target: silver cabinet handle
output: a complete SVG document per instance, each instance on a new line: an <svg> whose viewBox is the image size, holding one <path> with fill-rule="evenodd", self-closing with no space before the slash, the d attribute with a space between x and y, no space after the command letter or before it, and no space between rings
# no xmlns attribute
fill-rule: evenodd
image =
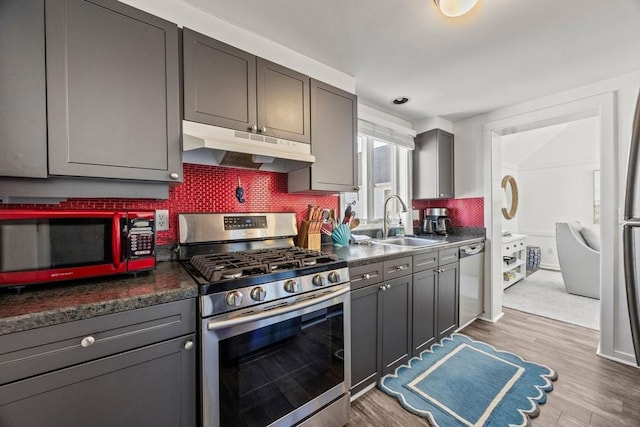
<svg viewBox="0 0 640 427"><path fill-rule="evenodd" d="M258 125L254 124L249 128L249 130L256 131L257 131L257 126Z"/></svg>
<svg viewBox="0 0 640 427"><path fill-rule="evenodd" d="M170 178L176 180L179 178L179 174L175 172L171 172L173 173L170 173Z"/></svg>
<svg viewBox="0 0 640 427"><path fill-rule="evenodd" d="M81 346L85 348L92 346L95 342L95 338L92 336L87 336L81 340Z"/></svg>
<svg viewBox="0 0 640 427"><path fill-rule="evenodd" d="M381 291L385 291L386 289L385 285L380 285L379 288Z"/></svg>
<svg viewBox="0 0 640 427"><path fill-rule="evenodd" d="M259 132L264 133L266 133L267 129L264 125L263 127L260 128Z"/></svg>
<svg viewBox="0 0 640 427"><path fill-rule="evenodd" d="M194 345L194 342L191 340L187 340L184 345L184 349L186 350L190 350L193 349Z"/></svg>
<svg viewBox="0 0 640 427"><path fill-rule="evenodd" d="M361 277L365 280L369 280L371 278L370 274L366 273Z"/></svg>
<svg viewBox="0 0 640 427"><path fill-rule="evenodd" d="M401 271L407 268L405 265L398 265L397 267L396 265L396 270L399 271Z"/></svg>

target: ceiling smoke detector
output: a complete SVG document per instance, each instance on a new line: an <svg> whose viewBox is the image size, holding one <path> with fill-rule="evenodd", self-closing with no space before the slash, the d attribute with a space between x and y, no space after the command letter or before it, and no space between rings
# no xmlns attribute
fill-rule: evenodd
<svg viewBox="0 0 640 427"><path fill-rule="evenodd" d="M392 100L392 104L397 105L401 105L406 103L410 101L410 99L409 97L401 96L402 97L397 97Z"/></svg>

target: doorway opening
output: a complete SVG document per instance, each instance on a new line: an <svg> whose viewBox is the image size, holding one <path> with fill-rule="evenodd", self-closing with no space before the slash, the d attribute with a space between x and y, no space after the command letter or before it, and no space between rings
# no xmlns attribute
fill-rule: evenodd
<svg viewBox="0 0 640 427"><path fill-rule="evenodd" d="M596 330L600 328L599 262L600 252L600 188L599 183L600 161L600 118L595 116L500 136L501 168L503 177L511 177L517 188L517 208L514 215L503 215L500 226L503 238L503 306ZM504 191L503 204L511 198L512 191Z"/></svg>
<svg viewBox="0 0 640 427"><path fill-rule="evenodd" d="M599 121L600 161L600 221L599 225L602 245L600 253L600 274L599 283L614 283L614 249L617 242L616 225L618 199L615 168L616 149L615 142L615 130L614 93L610 92L561 104L554 105L498 119L486 123L483 128L483 144L485 152L485 158L492 165L485 173L485 200L490 202L485 204L485 222L487 226L488 248L490 255L487 271L488 286L485 295L485 318L491 321L498 321L502 315L503 299L502 194L501 182L503 177L501 139L505 136L589 118ZM614 323L614 297L613 286L600 286L600 347L607 349L613 347Z"/></svg>

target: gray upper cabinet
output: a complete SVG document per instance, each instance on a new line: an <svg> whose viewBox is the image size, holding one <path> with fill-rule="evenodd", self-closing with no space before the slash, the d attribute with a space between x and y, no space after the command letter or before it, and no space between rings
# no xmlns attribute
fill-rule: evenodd
<svg viewBox="0 0 640 427"><path fill-rule="evenodd" d="M0 0L0 151L4 154L0 155L0 176L47 178L46 99L45 51L44 20L44 0Z"/></svg>
<svg viewBox="0 0 640 427"><path fill-rule="evenodd" d="M186 120L301 142L310 144L310 110L309 77L305 75L258 57L189 29L185 28L183 32L184 102L184 116Z"/></svg>
<svg viewBox="0 0 640 427"><path fill-rule="evenodd" d="M309 77L305 75L268 61L257 57L257 72L258 132L269 136L297 141L306 143L310 143L310 110Z"/></svg>
<svg viewBox="0 0 640 427"><path fill-rule="evenodd" d="M179 58L177 25L114 0L60 0L46 2L47 107L48 115L48 159L50 175L165 181L181 181L181 139L179 100Z"/></svg>
<svg viewBox="0 0 640 427"><path fill-rule="evenodd" d="M439 129L434 129L418 135L415 141L417 146L413 152L413 199L442 199L454 197L454 135Z"/></svg>
<svg viewBox="0 0 640 427"><path fill-rule="evenodd" d="M184 118L191 121L245 131L250 131L255 124L257 129L256 60L255 56L184 27L183 33L184 107Z"/></svg>
<svg viewBox="0 0 640 427"><path fill-rule="evenodd" d="M312 153L315 157L315 163L310 167L289 173L288 184L288 192L307 192L311 191L328 192L349 192L356 191L357 183L357 96L311 78L311 142Z"/></svg>

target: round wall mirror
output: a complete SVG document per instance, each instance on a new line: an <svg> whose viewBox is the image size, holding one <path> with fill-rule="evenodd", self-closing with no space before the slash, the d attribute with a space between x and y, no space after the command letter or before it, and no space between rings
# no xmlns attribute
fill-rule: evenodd
<svg viewBox="0 0 640 427"><path fill-rule="evenodd" d="M502 213L504 217L509 220L515 217L518 205L518 190L516 182L514 177L510 175L506 175L502 180L501 184L504 194L504 205L507 206L502 208Z"/></svg>

